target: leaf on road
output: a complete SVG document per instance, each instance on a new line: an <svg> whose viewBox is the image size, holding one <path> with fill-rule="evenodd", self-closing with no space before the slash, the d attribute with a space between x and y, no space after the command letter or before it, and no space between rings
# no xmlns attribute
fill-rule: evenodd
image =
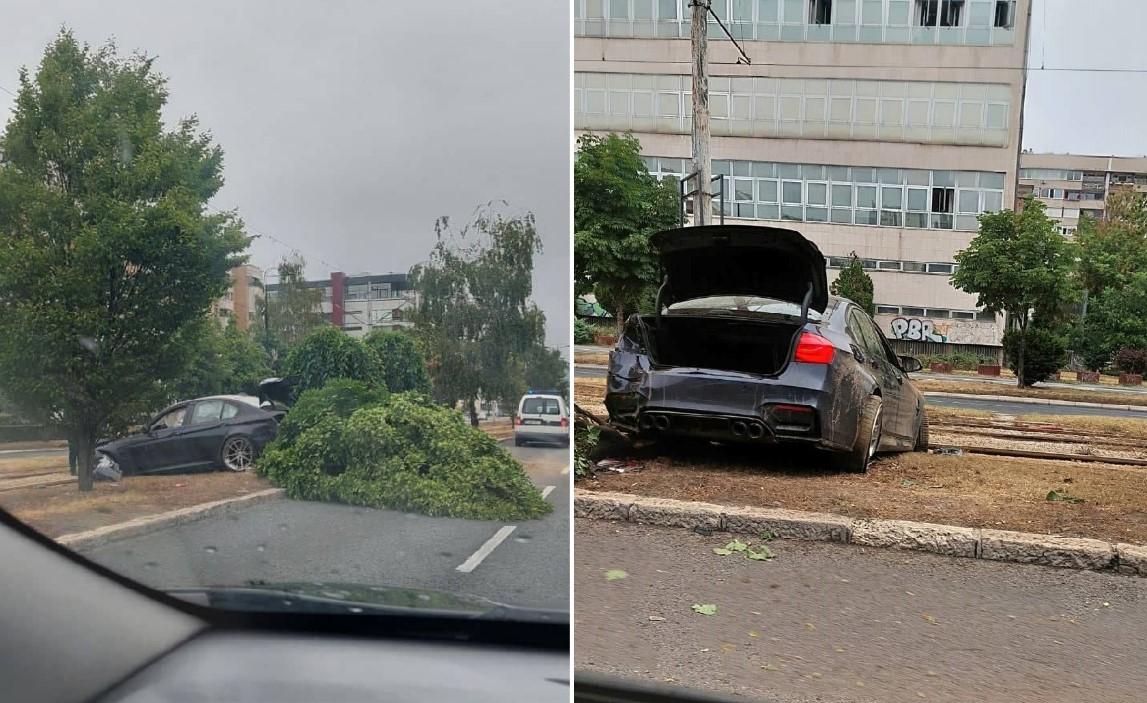
<svg viewBox="0 0 1147 703"><path fill-rule="evenodd" d="M816 629L815 625L812 623L805 623L806 629L810 631L815 631Z"/></svg>
<svg viewBox="0 0 1147 703"><path fill-rule="evenodd" d="M930 624L937 625L939 624L935 617L927 613L923 613L921 617Z"/></svg>
<svg viewBox="0 0 1147 703"><path fill-rule="evenodd" d="M623 579L629 575L623 570L617 569L613 569L605 572L605 577L607 581L611 581Z"/></svg>
<svg viewBox="0 0 1147 703"><path fill-rule="evenodd" d="M726 556L732 554L732 550L727 548L714 548L713 550L714 554L721 556Z"/></svg>
<svg viewBox="0 0 1147 703"><path fill-rule="evenodd" d="M730 643L722 643L720 649L725 653L729 653L735 651L735 645Z"/></svg>
<svg viewBox="0 0 1147 703"><path fill-rule="evenodd" d="M708 616L716 615L717 607L715 604L692 604L692 610L696 613Z"/></svg>
<svg viewBox="0 0 1147 703"><path fill-rule="evenodd" d="M1081 498L1071 495L1065 491L1052 490L1047 493L1046 501L1053 502L1065 502L1073 504L1077 504L1085 501Z"/></svg>
<svg viewBox="0 0 1147 703"><path fill-rule="evenodd" d="M734 540L728 543L724 548L737 552L742 552L748 549L748 544L742 542L738 539L734 539Z"/></svg>
<svg viewBox="0 0 1147 703"><path fill-rule="evenodd" d="M749 631L748 636L752 638L758 638L760 634L756 631Z"/></svg>
<svg viewBox="0 0 1147 703"><path fill-rule="evenodd" d="M753 560L762 561L774 558L774 555L768 547L762 545L758 547L759 551L755 551L749 548L746 552L746 558Z"/></svg>

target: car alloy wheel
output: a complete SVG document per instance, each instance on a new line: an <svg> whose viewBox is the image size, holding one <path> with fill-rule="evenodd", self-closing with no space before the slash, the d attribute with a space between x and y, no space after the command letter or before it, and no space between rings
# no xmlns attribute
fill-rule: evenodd
<svg viewBox="0 0 1147 703"><path fill-rule="evenodd" d="M248 470L253 462L253 448L249 440L244 437L232 437L226 441L222 451L223 464L228 470L239 472Z"/></svg>
<svg viewBox="0 0 1147 703"><path fill-rule="evenodd" d="M873 459L877 452L879 446L881 430L882 430L881 421L881 414L878 410L873 420L873 424L871 432L871 436L868 449L867 458L870 462Z"/></svg>

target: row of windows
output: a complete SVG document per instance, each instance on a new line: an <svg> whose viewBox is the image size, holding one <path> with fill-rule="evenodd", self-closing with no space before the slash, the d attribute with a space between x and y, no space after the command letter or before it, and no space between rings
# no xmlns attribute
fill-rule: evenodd
<svg viewBox="0 0 1147 703"><path fill-rule="evenodd" d="M908 261L865 259L860 259L864 269L880 271L935 274L950 275L954 273L957 267L955 263L931 263ZM851 260L847 257L829 257L827 268L832 269L843 268L848 265Z"/></svg>
<svg viewBox="0 0 1147 703"><path fill-rule="evenodd" d="M1006 85L895 81L714 77L710 79L709 100L712 133L717 136L828 138L999 146L1007 146L1011 90ZM575 77L575 119L579 129L687 133L691 131L691 80L690 76L598 73L578 73Z"/></svg>
<svg viewBox="0 0 1147 703"><path fill-rule="evenodd" d="M876 313L880 315L899 315L909 317L916 317L938 319L977 320L987 322L996 322L995 314L984 311L950 310L944 309L924 308L909 306L876 305Z"/></svg>
<svg viewBox="0 0 1147 703"><path fill-rule="evenodd" d="M1066 170L1052 169L1020 168L1018 177L1022 180L1046 180L1069 181L1083 181L1083 172Z"/></svg>
<svg viewBox="0 0 1147 703"><path fill-rule="evenodd" d="M723 20L732 35L742 40L801 42L843 42L940 45L1012 45L1015 41L1015 0L845 0L711 0L712 12ZM574 0L575 34L579 36L632 38L687 38L690 34L691 15L690 0ZM709 38L720 40L727 36L711 15L707 26Z"/></svg>
<svg viewBox="0 0 1147 703"><path fill-rule="evenodd" d="M725 176L725 215L740 218L973 231L978 229L978 214L1002 210L1004 175L999 173L913 170L739 161L713 161L713 174ZM681 178L690 164L687 160L644 156L648 170L659 178Z"/></svg>
<svg viewBox="0 0 1147 703"><path fill-rule="evenodd" d="M1069 190L1058 188L1043 188L1041 189L1034 189L1034 193L1037 197L1055 199L1065 199L1071 201L1097 201L1105 199L1103 194L1076 190Z"/></svg>

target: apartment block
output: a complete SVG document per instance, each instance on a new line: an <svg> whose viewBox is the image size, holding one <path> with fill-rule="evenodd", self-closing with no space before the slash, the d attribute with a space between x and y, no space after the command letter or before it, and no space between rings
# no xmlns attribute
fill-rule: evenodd
<svg viewBox="0 0 1147 703"><path fill-rule="evenodd" d="M250 264L233 268L230 272L230 287L224 295L212 305L212 314L223 326L233 320L237 327L245 331L249 329L255 320L263 294L260 269Z"/></svg>
<svg viewBox="0 0 1147 703"><path fill-rule="evenodd" d="M1039 154L1026 152L1021 155L1017 200L1021 201L1033 195L1047 206L1047 214L1058 222L1060 233L1069 237L1074 235L1081 217L1104 218L1107 196L1124 189L1147 193L1147 157L1128 157L1061 154Z"/></svg>
<svg viewBox="0 0 1147 703"><path fill-rule="evenodd" d="M862 258L874 281L878 322L887 336L916 353L960 349L995 354L1002 339L1003 319L977 309L975 297L951 287L955 255L976 236L977 216L1015 203L1030 0L712 0L712 10L744 47L752 63L738 62L738 51L715 20L708 23L713 171L724 176L726 222L795 228L817 244L828 259L830 280L852 251ZM689 0L575 0L575 128L580 132L631 132L640 140L647 165L658 177L679 178L691 171L691 61Z"/></svg>
<svg viewBox="0 0 1147 703"><path fill-rule="evenodd" d="M308 281L307 287L322 289L322 312L332 324L354 337L362 337L374 330L399 330L414 325L408 318L418 302L416 291L409 286L409 276L404 273L371 274L367 273L352 275L333 271L327 279ZM274 298L281 284L267 284L267 295Z"/></svg>

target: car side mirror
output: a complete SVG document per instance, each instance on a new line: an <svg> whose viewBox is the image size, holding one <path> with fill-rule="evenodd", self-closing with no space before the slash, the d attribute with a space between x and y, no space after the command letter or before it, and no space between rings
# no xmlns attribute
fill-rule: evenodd
<svg viewBox="0 0 1147 703"><path fill-rule="evenodd" d="M923 370L923 365L917 358L910 356L900 356L899 359L901 365L905 372L911 373Z"/></svg>

